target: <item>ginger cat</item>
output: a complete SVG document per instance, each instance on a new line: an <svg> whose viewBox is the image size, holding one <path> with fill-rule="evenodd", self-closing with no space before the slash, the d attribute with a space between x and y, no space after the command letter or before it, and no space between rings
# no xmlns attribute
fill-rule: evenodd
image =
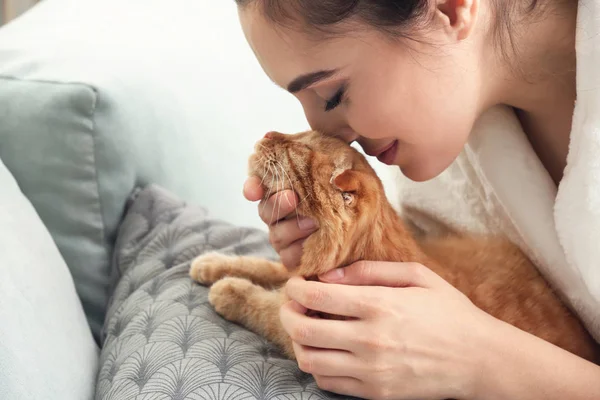
<svg viewBox="0 0 600 400"><path fill-rule="evenodd" d="M261 177L270 194L285 189L293 189L302 201L298 204L297 213L314 219L320 228L304 241L301 265L290 273L282 264L255 257L233 257L215 253L203 254L192 262L190 276L199 283L210 285L209 301L224 318L243 325L278 345L290 359L295 359L290 339L279 322L279 308L287 299L281 287L293 273L311 280L333 268L348 265L359 260L408 262L418 262L428 267L462 292L477 306L493 316L589 360L596 360L596 343L578 320L562 303L521 250L504 238L453 234L441 237L415 238L386 199L382 183L363 155L342 141L311 131L292 135L271 132L258 142L249 161L249 174Z"/></svg>

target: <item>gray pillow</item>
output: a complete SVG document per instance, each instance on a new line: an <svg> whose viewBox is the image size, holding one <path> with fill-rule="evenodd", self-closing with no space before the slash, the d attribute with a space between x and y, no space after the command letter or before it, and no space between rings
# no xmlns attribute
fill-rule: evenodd
<svg viewBox="0 0 600 400"><path fill-rule="evenodd" d="M108 296L107 292L110 258L108 251L112 248L114 231L122 215L122 210L126 197L133 187L134 178L113 159L107 162L96 157L100 145L95 129L94 114L97 101L96 92L88 85L27 81L0 76L0 156L39 215L55 242L71 273L89 323L96 337L101 328ZM110 194L116 194L115 181L131 181L130 186L123 194L120 204L112 197L100 191L110 187ZM106 168L98 172L98 163Z"/></svg>
<svg viewBox="0 0 600 400"><path fill-rule="evenodd" d="M188 271L191 260L205 251L219 251L227 254L254 255L275 259L277 255L270 246L265 233L254 229L237 227L209 217L204 209L187 205L158 186L150 186L135 195L119 231L113 265L116 286L110 302L103 334L104 343L98 380L96 399L290 399L333 399L339 397L319 390L312 376L302 373L295 362L285 359L274 346L255 334L223 319L215 313L207 298L207 289L189 279Z"/></svg>

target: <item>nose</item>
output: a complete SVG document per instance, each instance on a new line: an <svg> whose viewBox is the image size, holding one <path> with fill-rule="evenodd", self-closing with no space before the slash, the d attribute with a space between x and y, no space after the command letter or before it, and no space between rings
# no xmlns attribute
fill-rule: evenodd
<svg viewBox="0 0 600 400"><path fill-rule="evenodd" d="M264 135L264 139L275 139L278 135L282 135L278 132L274 131L269 131Z"/></svg>
<svg viewBox="0 0 600 400"><path fill-rule="evenodd" d="M358 139L361 136L353 130L348 124L344 117L340 115L326 115L321 110L305 107L304 109L306 117L311 129L315 130L330 136L334 136L340 138L349 143Z"/></svg>
<svg viewBox="0 0 600 400"><path fill-rule="evenodd" d="M348 143L351 143L355 141L359 141L360 138L361 140L361 136L359 135L349 127L346 126L336 131L333 136L337 137L343 140Z"/></svg>

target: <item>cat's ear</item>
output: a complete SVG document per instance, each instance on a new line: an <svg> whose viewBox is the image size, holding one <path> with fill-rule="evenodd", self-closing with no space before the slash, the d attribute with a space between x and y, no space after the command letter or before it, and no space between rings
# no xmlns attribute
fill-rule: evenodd
<svg viewBox="0 0 600 400"><path fill-rule="evenodd" d="M346 192L353 193L358 191L361 186L360 174L358 172L348 169L333 175L332 180L333 185L341 191Z"/></svg>

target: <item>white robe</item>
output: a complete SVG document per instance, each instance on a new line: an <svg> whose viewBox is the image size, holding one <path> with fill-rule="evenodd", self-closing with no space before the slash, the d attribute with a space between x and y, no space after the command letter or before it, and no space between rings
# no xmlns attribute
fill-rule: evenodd
<svg viewBox="0 0 600 400"><path fill-rule="evenodd" d="M497 107L484 114L477 123L465 149L449 169L433 180L418 184L400 177L399 193L401 203L409 207L404 214L425 229L433 229L432 221L422 217L421 212L454 228L485 233L503 233L517 243L537 264L540 271L579 316L595 339L600 342L600 0L580 0L577 21L576 45L577 61L577 100L574 113L567 166L558 190L529 143L513 111L506 107Z"/></svg>

